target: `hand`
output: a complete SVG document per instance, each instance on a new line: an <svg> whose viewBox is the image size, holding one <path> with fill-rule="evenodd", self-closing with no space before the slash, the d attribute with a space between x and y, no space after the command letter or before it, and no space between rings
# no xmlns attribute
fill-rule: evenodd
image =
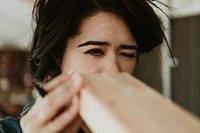
<svg viewBox="0 0 200 133"><path fill-rule="evenodd" d="M83 80L82 76L76 73L69 73L67 74L65 73L60 75L48 83L44 86L45 89L48 93L44 98L40 97L37 99L35 104L29 112L24 116L22 118L20 122L21 127L24 133L56 133L60 132L67 133L72 133L77 132L80 125L82 121L78 115L79 105L79 99L78 94L83 85ZM67 108L63 108L66 107L67 105Z"/></svg>

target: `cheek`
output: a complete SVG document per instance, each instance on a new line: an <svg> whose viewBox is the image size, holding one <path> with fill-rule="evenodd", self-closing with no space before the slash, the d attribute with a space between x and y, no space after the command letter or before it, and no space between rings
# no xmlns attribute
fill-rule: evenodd
<svg viewBox="0 0 200 133"><path fill-rule="evenodd" d="M70 70L74 70L81 73L92 73L96 71L95 66L94 68L95 64L89 60L86 60L88 59L81 57L83 56L74 56L72 57L68 56L68 58L64 58L63 60L62 67L62 71L65 72L66 72Z"/></svg>
<svg viewBox="0 0 200 133"><path fill-rule="evenodd" d="M134 72L136 64L136 59L133 61L123 61L120 63L121 65L120 64L121 68L121 72L124 72L132 74Z"/></svg>

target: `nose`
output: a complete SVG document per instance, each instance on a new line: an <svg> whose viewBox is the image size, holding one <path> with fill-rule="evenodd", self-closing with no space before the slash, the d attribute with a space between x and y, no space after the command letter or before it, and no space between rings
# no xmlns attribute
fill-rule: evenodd
<svg viewBox="0 0 200 133"><path fill-rule="evenodd" d="M116 59L114 58L110 59L108 59L105 63L102 69L103 69L103 72L110 73L119 73L120 71L120 67Z"/></svg>

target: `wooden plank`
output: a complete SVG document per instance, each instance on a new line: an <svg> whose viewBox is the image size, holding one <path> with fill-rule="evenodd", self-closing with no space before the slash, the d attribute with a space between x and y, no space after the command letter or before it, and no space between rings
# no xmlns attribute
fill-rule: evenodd
<svg viewBox="0 0 200 133"><path fill-rule="evenodd" d="M162 96L152 89L137 79L127 74L96 74L92 75L85 76L86 83L83 90L81 92L81 101L80 114L83 119L91 130L92 132L99 133L200 133L200 120Z"/></svg>

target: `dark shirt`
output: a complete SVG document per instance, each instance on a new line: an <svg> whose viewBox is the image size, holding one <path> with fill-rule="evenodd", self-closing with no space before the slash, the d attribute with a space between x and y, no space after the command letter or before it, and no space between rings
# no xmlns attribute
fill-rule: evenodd
<svg viewBox="0 0 200 133"><path fill-rule="evenodd" d="M0 133L22 133L22 131L19 122L20 124L20 118L13 118L9 117L11 118L6 118L0 121Z"/></svg>
<svg viewBox="0 0 200 133"><path fill-rule="evenodd" d="M27 104L24 108L21 114L20 113L20 117L16 118L8 117L4 119L0 120L0 133L22 133L21 127L20 125L20 121L21 117L22 117L30 110L34 103L35 102L30 102L32 103Z"/></svg>

